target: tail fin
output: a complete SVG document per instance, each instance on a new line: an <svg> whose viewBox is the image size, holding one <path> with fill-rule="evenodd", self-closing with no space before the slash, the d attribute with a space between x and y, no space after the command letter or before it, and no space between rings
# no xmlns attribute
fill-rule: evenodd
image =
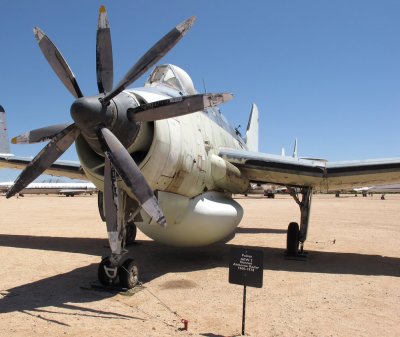
<svg viewBox="0 0 400 337"><path fill-rule="evenodd" d="M298 158L298 142L296 137L294 145L293 153L292 157L294 158Z"/></svg>
<svg viewBox="0 0 400 337"><path fill-rule="evenodd" d="M259 113L256 104L253 104L252 107L251 111L246 132L246 142L247 146L250 151L258 152L259 144Z"/></svg>
<svg viewBox="0 0 400 337"><path fill-rule="evenodd" d="M6 120L6 116L4 108L0 105L0 153L5 154L9 154L10 152L7 124Z"/></svg>

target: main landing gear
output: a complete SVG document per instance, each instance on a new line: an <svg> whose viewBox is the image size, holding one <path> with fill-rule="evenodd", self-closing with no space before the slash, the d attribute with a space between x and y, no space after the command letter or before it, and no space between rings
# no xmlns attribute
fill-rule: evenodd
<svg viewBox="0 0 400 337"><path fill-rule="evenodd" d="M295 222L291 222L288 227L287 236L287 245L285 255L288 258L305 258L306 254L304 251L304 243L306 240L307 236L310 214L312 195L312 187L304 187L299 189L291 187L288 187L289 194L291 195L299 206L301 215L300 218L300 225ZM300 201L299 194L303 195L302 196Z"/></svg>

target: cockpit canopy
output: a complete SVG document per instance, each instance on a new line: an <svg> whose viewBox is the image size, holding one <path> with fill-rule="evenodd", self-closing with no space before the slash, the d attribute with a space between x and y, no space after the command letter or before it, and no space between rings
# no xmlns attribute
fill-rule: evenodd
<svg viewBox="0 0 400 337"><path fill-rule="evenodd" d="M149 77L145 84L146 87L152 87L162 85L169 87L180 92L184 95L192 95L197 93L194 87L193 82L188 74L182 69L174 65L170 64L162 65L156 67Z"/></svg>

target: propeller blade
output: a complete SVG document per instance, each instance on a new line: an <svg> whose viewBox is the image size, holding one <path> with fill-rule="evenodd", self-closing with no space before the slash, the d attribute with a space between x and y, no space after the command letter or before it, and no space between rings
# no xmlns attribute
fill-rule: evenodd
<svg viewBox="0 0 400 337"><path fill-rule="evenodd" d="M153 192L133 159L125 148L111 131L104 127L98 129L98 136L106 156L107 156L118 174L143 208L156 222L162 226L166 226L166 220L155 196Z"/></svg>
<svg viewBox="0 0 400 337"><path fill-rule="evenodd" d="M113 85L113 60L112 49L111 34L107 15L105 7L101 5L99 12L97 32L96 49L96 64L97 82L99 93L111 92Z"/></svg>
<svg viewBox="0 0 400 337"><path fill-rule="evenodd" d="M203 110L206 108L215 106L226 102L232 99L234 95L227 93L220 93L216 94L198 94L189 96L177 97L172 98L142 105L135 108L128 109L127 114L128 119L132 121L139 122L153 121L158 120L175 117Z"/></svg>
<svg viewBox="0 0 400 337"><path fill-rule="evenodd" d="M55 136L24 169L16 180L14 184L6 193L6 197L9 198L19 192L39 176L66 151L78 136L80 131L73 123Z"/></svg>
<svg viewBox="0 0 400 337"><path fill-rule="evenodd" d="M84 97L75 78L70 68L60 52L50 39L37 26L33 30L38 43L41 50L50 65L53 69L56 74L73 96L77 97L75 98Z"/></svg>
<svg viewBox="0 0 400 337"><path fill-rule="evenodd" d="M68 124L57 124L29 131L18 136L12 138L10 143L17 144L30 144L42 142L50 140L60 132L70 125Z"/></svg>
<svg viewBox="0 0 400 337"><path fill-rule="evenodd" d="M162 58L170 49L174 47L190 28L194 25L195 17L191 17L175 27L161 39L149 50L142 57L128 72L112 91L104 97L103 102L106 103L121 92L128 86L136 80L152 66Z"/></svg>

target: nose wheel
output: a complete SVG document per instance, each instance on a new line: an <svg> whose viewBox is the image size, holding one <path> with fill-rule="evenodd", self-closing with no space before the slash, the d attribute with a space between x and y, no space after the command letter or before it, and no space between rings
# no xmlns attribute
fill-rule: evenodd
<svg viewBox="0 0 400 337"><path fill-rule="evenodd" d="M128 222L127 226L126 224L125 235L125 244L127 245L131 245L135 243L136 233L137 235L137 229L136 225L132 222Z"/></svg>
<svg viewBox="0 0 400 337"><path fill-rule="evenodd" d="M133 259L127 259L119 268L118 273L120 285L121 286L125 288L131 289L135 287L138 283L138 267L136 263Z"/></svg>
<svg viewBox="0 0 400 337"><path fill-rule="evenodd" d="M135 287L138 283L138 267L134 259L128 258L118 265L114 266L110 257L105 257L107 258L103 258L99 265L98 270L98 278L100 283L105 286L110 287L117 287L131 289Z"/></svg>

